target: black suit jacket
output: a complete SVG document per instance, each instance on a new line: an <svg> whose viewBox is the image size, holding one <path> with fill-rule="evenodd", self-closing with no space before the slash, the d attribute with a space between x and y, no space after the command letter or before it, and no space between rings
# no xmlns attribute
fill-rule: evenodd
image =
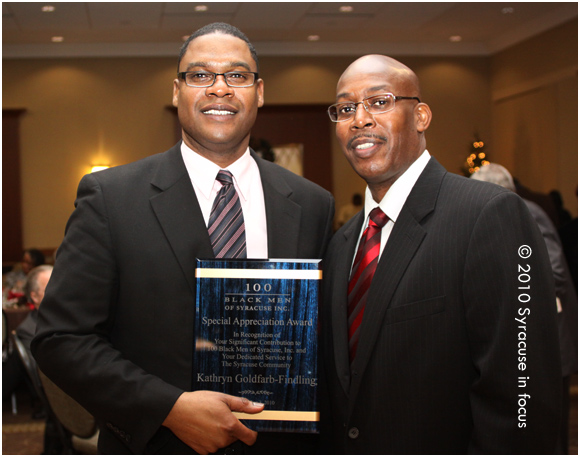
<svg viewBox="0 0 580 457"><path fill-rule="evenodd" d="M74 211L67 225L65 238L57 253L55 267L39 312L38 329L32 348L41 370L97 418L101 429L98 449L103 453L186 453L193 452L161 424L182 392L192 390L192 362L194 342L195 258L213 258L207 229L178 145L168 151L134 163L85 176L80 183ZM331 233L334 205L331 194L314 184L254 155L260 171L266 206L269 258L322 258ZM250 451L287 452L282 448L268 446L266 434L260 434L257 445Z"/></svg>
<svg viewBox="0 0 580 457"><path fill-rule="evenodd" d="M553 281L545 245L537 228L522 200L515 194L497 186L449 174L432 158L419 178L402 209L380 259L369 293L361 327L356 359L349 368L346 313L348 276L363 220L362 212L349 221L332 239L325 261L324 304L322 314L322 356L327 394L321 415L327 452L353 454L553 453L558 427L561 384ZM531 246L532 257L520 258L517 249L523 245ZM518 387L519 377L528 377L525 387ZM525 358L525 370L519 368L519 357Z"/></svg>

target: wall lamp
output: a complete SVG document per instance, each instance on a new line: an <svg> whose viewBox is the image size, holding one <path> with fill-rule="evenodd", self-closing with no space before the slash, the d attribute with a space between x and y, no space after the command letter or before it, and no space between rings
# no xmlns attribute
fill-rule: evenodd
<svg viewBox="0 0 580 457"><path fill-rule="evenodd" d="M110 168L110 166L106 165L96 165L91 167L91 173L107 169L108 168Z"/></svg>

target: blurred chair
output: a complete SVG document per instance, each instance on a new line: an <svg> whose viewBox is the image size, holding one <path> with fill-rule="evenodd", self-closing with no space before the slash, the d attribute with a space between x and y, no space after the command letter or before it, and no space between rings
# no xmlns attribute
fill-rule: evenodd
<svg viewBox="0 0 580 457"><path fill-rule="evenodd" d="M4 310L2 310L2 347L4 351L5 344L7 341L7 336L8 338L7 331L7 319Z"/></svg>
<svg viewBox="0 0 580 457"><path fill-rule="evenodd" d="M98 430L95 419L92 415L77 402L51 381L48 377L38 370L39 377L51 408L58 420L71 435L72 439L72 446L76 453L87 454L98 454L97 448L98 434Z"/></svg>
<svg viewBox="0 0 580 457"><path fill-rule="evenodd" d="M74 454L75 452L72 445L70 435L60 422L52 410L39 376L36 361L34 360L24 344L17 335L16 331L12 331L12 336L15 347L24 367L26 373L29 378L37 396L40 400L48 417L54 425L57 436L62 445L65 454Z"/></svg>
<svg viewBox="0 0 580 457"><path fill-rule="evenodd" d="M8 320L5 312L3 308L2 313L2 362L4 363L8 358L12 352L13 348L8 333ZM11 410L13 415L17 415L17 406L16 395L14 391L11 395Z"/></svg>

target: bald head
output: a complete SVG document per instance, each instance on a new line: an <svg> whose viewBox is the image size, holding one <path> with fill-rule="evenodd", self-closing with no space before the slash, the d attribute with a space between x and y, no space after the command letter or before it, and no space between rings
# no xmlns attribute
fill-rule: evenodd
<svg viewBox="0 0 580 457"><path fill-rule="evenodd" d="M515 185L511 174L506 168L498 164L490 163L490 164L483 166L477 171L471 175L471 178L476 180L490 182L501 186L514 192L516 191Z"/></svg>
<svg viewBox="0 0 580 457"><path fill-rule="evenodd" d="M353 168L367 183L375 201L379 203L390 187L426 149L425 133L430 123L432 115L429 106L422 102L418 77L410 68L390 57L379 55L368 55L355 60L343 73L337 85L337 104L331 109L340 110L344 115L342 119L332 119L336 122L336 135L346 157Z"/></svg>
<svg viewBox="0 0 580 457"><path fill-rule="evenodd" d="M41 265L31 270L27 277L27 281L25 285L25 292L26 298L38 308L44 297L45 290L52 273L53 267L50 265Z"/></svg>
<svg viewBox="0 0 580 457"><path fill-rule="evenodd" d="M418 77L410 68L398 61L390 57L381 55L366 55L354 61L344 72L338 82L338 91L337 100L346 94L340 92L342 86L347 85L348 81L363 77L374 75L380 76L392 86L397 87L397 91L403 93L407 96L412 96L421 98L420 86ZM380 86L377 90L381 90Z"/></svg>

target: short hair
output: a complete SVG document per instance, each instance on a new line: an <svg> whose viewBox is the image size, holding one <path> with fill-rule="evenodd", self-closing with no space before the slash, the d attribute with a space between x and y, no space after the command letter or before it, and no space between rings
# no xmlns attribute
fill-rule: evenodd
<svg viewBox="0 0 580 457"><path fill-rule="evenodd" d="M180 65L181 61L187 50L191 41L201 36L217 33L233 36L242 40L247 44L252 57L256 64L256 65L259 72L259 67L258 56L256 50L245 34L236 27L226 23L220 22L216 22L207 25L197 30L185 41L180 50L178 61L177 70L179 72Z"/></svg>
<svg viewBox="0 0 580 457"><path fill-rule="evenodd" d="M32 269L28 274L24 289L25 296L29 303L33 302L32 301L31 292L38 292L39 287L38 282L38 276L43 272L48 271L52 271L53 267L52 265L41 265Z"/></svg>
<svg viewBox="0 0 580 457"><path fill-rule="evenodd" d="M482 166L480 169L471 175L472 179L489 182L499 185L514 192L516 191L515 185L512 176L506 168L498 164L492 163Z"/></svg>
<svg viewBox="0 0 580 457"><path fill-rule="evenodd" d="M45 256L40 250L32 248L31 249L27 249L23 252L29 254L34 265L34 266L38 266L44 264L45 262Z"/></svg>

